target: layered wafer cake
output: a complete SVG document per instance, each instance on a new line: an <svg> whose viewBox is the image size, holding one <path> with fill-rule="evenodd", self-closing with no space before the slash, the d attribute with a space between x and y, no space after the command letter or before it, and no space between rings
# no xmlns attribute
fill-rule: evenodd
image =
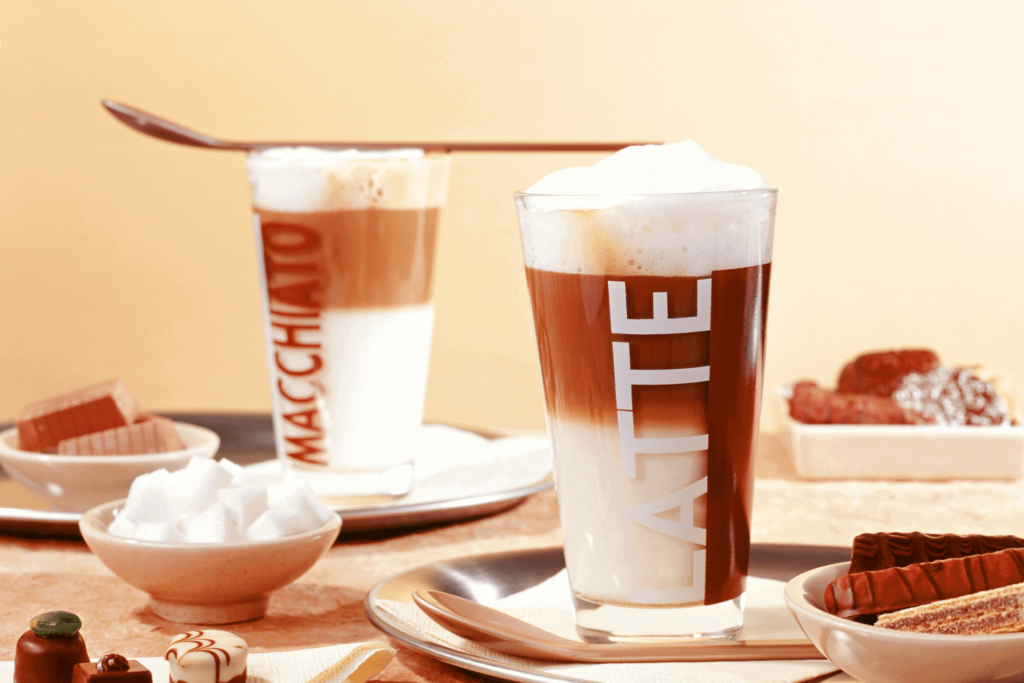
<svg viewBox="0 0 1024 683"><path fill-rule="evenodd" d="M1024 583L981 592L966 596L938 601L925 605L880 615L875 625L883 628L924 633L967 635L979 635L1024 632Z"/></svg>

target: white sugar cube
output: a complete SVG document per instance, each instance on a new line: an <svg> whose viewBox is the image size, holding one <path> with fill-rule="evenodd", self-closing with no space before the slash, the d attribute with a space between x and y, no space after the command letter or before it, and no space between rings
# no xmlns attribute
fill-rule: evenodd
<svg viewBox="0 0 1024 683"><path fill-rule="evenodd" d="M231 486L242 486L254 483L253 477L241 466L223 457L219 462L220 466L228 472L232 477Z"/></svg>
<svg viewBox="0 0 1024 683"><path fill-rule="evenodd" d="M161 468L152 472L140 475L133 481L129 491L129 498L140 493L144 489L149 489L155 486L160 488L170 475L170 472L165 468Z"/></svg>
<svg viewBox="0 0 1024 683"><path fill-rule="evenodd" d="M327 522L331 518L333 513L317 496L306 482L290 484L279 490L270 498L269 504L272 509L290 509L313 517L319 526Z"/></svg>
<svg viewBox="0 0 1024 683"><path fill-rule="evenodd" d="M239 525L238 515L229 507L220 503L214 503L204 511L188 520L184 525L184 538L187 543L217 543L232 542L242 540Z"/></svg>
<svg viewBox="0 0 1024 683"><path fill-rule="evenodd" d="M334 515L305 482L273 487L272 494L243 468L227 459L219 462L204 458L192 458L184 469L172 472L162 469L137 477L133 483L126 506L109 526L110 533L139 540L199 543L221 543L245 540L269 540L313 530L327 522Z"/></svg>
<svg viewBox="0 0 1024 683"><path fill-rule="evenodd" d="M133 538L146 541L180 543L186 541L181 533L176 527L171 524L163 522L143 522L135 525L134 529Z"/></svg>
<svg viewBox="0 0 1024 683"><path fill-rule="evenodd" d="M300 533L314 529L320 526L312 515L291 509L269 509L253 522L246 531L246 538L253 541L266 540L272 540Z"/></svg>
<svg viewBox="0 0 1024 683"><path fill-rule="evenodd" d="M108 527L107 530L110 534L128 538L133 538L135 534L135 524L128 519L125 514L119 514Z"/></svg>
<svg viewBox="0 0 1024 683"><path fill-rule="evenodd" d="M138 477L133 483L125 507L118 516L134 523L150 523L165 522L172 525L176 524L181 514L180 506L168 493L165 488L165 483L170 476L164 469L164 475L160 476L145 475Z"/></svg>
<svg viewBox="0 0 1024 683"><path fill-rule="evenodd" d="M217 490L230 485L232 480L232 475L215 461L205 458L194 457L189 462L180 478L175 478L173 473L166 483L172 485L174 499L181 507L193 512L199 513L218 502Z"/></svg>
<svg viewBox="0 0 1024 683"><path fill-rule="evenodd" d="M231 509L236 513L241 528L244 529L251 525L256 519L268 509L268 498L266 486L254 483L220 489L217 494L219 502Z"/></svg>

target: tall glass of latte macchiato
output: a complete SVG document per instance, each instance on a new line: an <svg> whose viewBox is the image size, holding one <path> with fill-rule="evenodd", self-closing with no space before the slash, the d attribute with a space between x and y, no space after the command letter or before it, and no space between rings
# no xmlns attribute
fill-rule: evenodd
<svg viewBox="0 0 1024 683"><path fill-rule="evenodd" d="M716 161L694 143L628 148L592 167L555 172L516 198L555 463L556 486L577 630L584 639L602 641L695 637L729 637L742 627L753 486L753 467L761 401L767 303L777 191L753 170Z"/></svg>
<svg viewBox="0 0 1024 683"><path fill-rule="evenodd" d="M249 154L247 162L254 212L255 237L261 257L262 295L278 457L284 462L286 479L306 479L319 495L329 498L400 496L411 490L415 438L421 425L434 314L431 283L438 213L446 198L449 168L448 157L424 155L420 150L397 150L385 152L335 151L307 148L279 148Z"/></svg>

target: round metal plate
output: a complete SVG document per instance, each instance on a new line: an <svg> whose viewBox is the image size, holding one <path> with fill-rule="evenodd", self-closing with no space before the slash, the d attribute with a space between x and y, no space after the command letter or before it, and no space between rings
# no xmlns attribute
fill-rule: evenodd
<svg viewBox="0 0 1024 683"><path fill-rule="evenodd" d="M514 551L475 556L433 563L393 576L377 584L368 594L364 602L364 607L369 619L375 626L412 649L455 666L491 676L526 683L544 683L561 682L590 683L584 680L502 664L425 641L392 616L374 606L379 598L412 604L411 593L416 590L439 590L473 600L492 599L521 591L538 584L562 570L565 565L561 547ZM785 581L807 570L849 559L850 548L815 546L756 544L751 546L750 575Z"/></svg>

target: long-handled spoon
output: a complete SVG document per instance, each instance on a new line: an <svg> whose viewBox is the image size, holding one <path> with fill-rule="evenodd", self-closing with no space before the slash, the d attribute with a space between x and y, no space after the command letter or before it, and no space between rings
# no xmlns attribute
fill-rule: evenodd
<svg viewBox="0 0 1024 683"><path fill-rule="evenodd" d="M728 640L641 644L635 643L592 644L573 641L556 635L492 608L448 593L430 590L416 590L412 595L414 601L429 617L448 631L506 654L545 660L597 663L626 662L675 662L822 659L822 655L807 639L758 640L752 641Z"/></svg>
<svg viewBox="0 0 1024 683"><path fill-rule="evenodd" d="M191 146L217 150L248 151L279 147L305 146L332 149L348 149L353 148L366 150L415 148L430 152L585 152L616 151L628 146L659 143L627 142L574 143L560 142L535 143L519 142L294 142L251 142L229 141L217 139L127 105L104 99L101 104L114 116L126 125L144 134L169 142Z"/></svg>

